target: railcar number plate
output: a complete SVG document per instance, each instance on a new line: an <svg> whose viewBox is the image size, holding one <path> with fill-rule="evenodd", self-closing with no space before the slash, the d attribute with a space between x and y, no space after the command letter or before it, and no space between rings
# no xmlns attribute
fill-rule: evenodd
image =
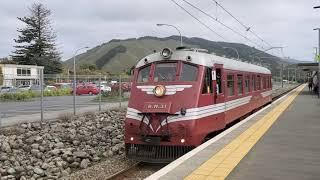
<svg viewBox="0 0 320 180"><path fill-rule="evenodd" d="M146 102L144 105L143 112L146 113L170 113L171 106L171 102L166 103L152 102Z"/></svg>

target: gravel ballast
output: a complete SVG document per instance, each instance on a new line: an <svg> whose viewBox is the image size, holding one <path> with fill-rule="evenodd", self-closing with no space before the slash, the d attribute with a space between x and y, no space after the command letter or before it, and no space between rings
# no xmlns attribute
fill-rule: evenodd
<svg viewBox="0 0 320 180"><path fill-rule="evenodd" d="M113 173L112 167L117 168L115 162L122 158L125 159L124 154L124 145L123 136L124 127L125 109L118 109L116 110L111 110L101 113L89 113L79 116L67 118L58 121L43 123L32 123L22 124L12 127L4 128L0 129L0 179L57 179L63 177L71 177L70 174L89 167L102 161L111 163L110 173ZM126 163L126 160L121 161Z"/></svg>

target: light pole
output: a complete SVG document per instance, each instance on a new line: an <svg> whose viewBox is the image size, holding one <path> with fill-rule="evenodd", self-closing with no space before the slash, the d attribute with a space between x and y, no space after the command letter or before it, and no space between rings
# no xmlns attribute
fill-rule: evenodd
<svg viewBox="0 0 320 180"><path fill-rule="evenodd" d="M317 77L318 83L318 98L320 98L320 60L318 59L320 52L320 28L316 28L313 30L317 30L319 35L318 36L319 40L318 41L318 51L319 49L317 58L318 64L318 77L317 75L318 79Z"/></svg>
<svg viewBox="0 0 320 180"><path fill-rule="evenodd" d="M183 46L182 37L181 32L176 26L169 24L155 24L158 26L167 26L175 28L178 32L180 36L180 46Z"/></svg>
<svg viewBox="0 0 320 180"><path fill-rule="evenodd" d="M73 57L73 69L74 73L73 76L74 74L73 90L73 105L74 115L76 115L76 83L77 85L76 80L76 56L78 52L79 51L84 49L88 49L90 47L85 46L87 47L83 47L76 50Z"/></svg>
<svg viewBox="0 0 320 180"><path fill-rule="evenodd" d="M280 72L281 76L281 86L283 89L283 79L284 73L283 75L284 71L283 69L284 67L283 62L281 65L281 74Z"/></svg>
<svg viewBox="0 0 320 180"><path fill-rule="evenodd" d="M237 55L237 59L239 62L240 57L238 52L236 48L230 47L221 47L224 49L231 49L235 51Z"/></svg>
<svg viewBox="0 0 320 180"><path fill-rule="evenodd" d="M318 54L318 47L313 47L315 50L315 57L314 61L317 62Z"/></svg>

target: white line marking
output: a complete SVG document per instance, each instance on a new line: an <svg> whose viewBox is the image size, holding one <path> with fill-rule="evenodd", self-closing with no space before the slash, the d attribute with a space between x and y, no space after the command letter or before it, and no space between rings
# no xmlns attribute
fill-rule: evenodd
<svg viewBox="0 0 320 180"><path fill-rule="evenodd" d="M296 90L299 86L298 87L292 90L288 93L270 104L243 120L226 130L221 133L203 144L197 147L191 151L174 161L169 164L153 174L146 178L145 180L153 180L158 179L165 175L175 168L177 167L185 161L187 160L199 152L206 148L213 143L219 140L231 132L250 120L258 114L267 109L271 106L275 104L279 101L288 96L292 91Z"/></svg>

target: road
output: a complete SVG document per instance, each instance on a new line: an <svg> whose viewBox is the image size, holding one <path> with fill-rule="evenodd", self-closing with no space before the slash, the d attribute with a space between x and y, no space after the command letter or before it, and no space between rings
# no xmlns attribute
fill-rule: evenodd
<svg viewBox="0 0 320 180"><path fill-rule="evenodd" d="M1 102L0 105L0 117L4 118L17 116L18 115L28 115L38 113L40 113L40 98L38 98L33 101L21 102ZM73 96L61 96L57 97L44 97L44 108L45 112L52 111L60 111L68 109L72 110L73 108ZM93 100L96 96L77 96L76 99L76 108L79 109L85 107L96 106L98 109L98 102L94 102ZM103 103L104 106L107 103ZM72 112L74 111L69 111Z"/></svg>

